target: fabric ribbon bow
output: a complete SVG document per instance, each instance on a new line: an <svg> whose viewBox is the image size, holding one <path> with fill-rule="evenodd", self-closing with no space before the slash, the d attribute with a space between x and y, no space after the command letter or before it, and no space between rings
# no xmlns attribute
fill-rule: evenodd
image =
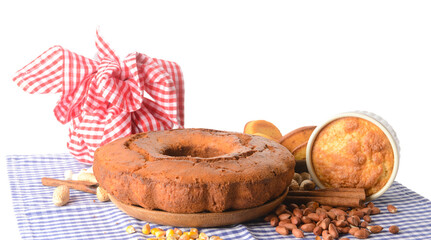
<svg viewBox="0 0 431 240"><path fill-rule="evenodd" d="M31 93L62 93L61 97L54 110L57 120L63 124L70 122L68 148L73 156L81 162L89 164L93 162L94 151L99 147L118 138L136 133L184 127L184 84L181 69L176 63L150 57L137 52L128 55L121 61L108 44L103 40L98 31L96 31L96 39L97 55L95 60L84 57L58 46L53 46L16 73L13 79L24 91Z"/></svg>

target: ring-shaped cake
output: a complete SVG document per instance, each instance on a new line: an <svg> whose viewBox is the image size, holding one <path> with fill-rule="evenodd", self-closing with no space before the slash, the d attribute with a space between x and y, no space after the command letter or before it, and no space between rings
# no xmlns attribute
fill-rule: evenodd
<svg viewBox="0 0 431 240"><path fill-rule="evenodd" d="M137 134L118 139L99 148L95 153L93 169L96 178L100 186L122 203L140 206L147 209L157 209L175 213L220 212L229 210L244 209L259 206L282 195L293 177L295 162L291 153L283 146L274 141L262 137L245 134L206 129L177 129L175 130L157 131Z"/></svg>

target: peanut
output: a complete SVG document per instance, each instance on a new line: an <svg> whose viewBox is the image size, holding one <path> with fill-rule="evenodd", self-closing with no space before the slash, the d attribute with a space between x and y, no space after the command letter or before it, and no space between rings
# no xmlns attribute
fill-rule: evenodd
<svg viewBox="0 0 431 240"><path fill-rule="evenodd" d="M290 219L291 221L291 223L297 225L301 224L301 219L299 217L295 216L294 216Z"/></svg>
<svg viewBox="0 0 431 240"><path fill-rule="evenodd" d="M349 233L350 229L350 227L348 226L344 227L337 227L338 232L341 233L345 234Z"/></svg>
<svg viewBox="0 0 431 240"><path fill-rule="evenodd" d="M310 202L308 202L306 206L309 208L313 209L313 213L319 206L319 203L312 201Z"/></svg>
<svg viewBox="0 0 431 240"><path fill-rule="evenodd" d="M69 187L65 186L66 185L57 186L53 193L53 202L55 206L62 206L68 203L70 196L70 194Z"/></svg>
<svg viewBox="0 0 431 240"><path fill-rule="evenodd" d="M289 230L285 227L281 226L277 226L275 229L276 232L282 235L287 235L289 234Z"/></svg>
<svg viewBox="0 0 431 240"><path fill-rule="evenodd" d="M317 236L320 236L321 235L323 230L320 226L316 226L313 230L313 234Z"/></svg>
<svg viewBox="0 0 431 240"><path fill-rule="evenodd" d="M399 227L395 225L393 225L389 227L389 232L392 232L390 233L395 234L399 232Z"/></svg>
<svg viewBox="0 0 431 240"><path fill-rule="evenodd" d="M340 236L339 235L338 231L333 223L330 223L328 229L329 234L332 236L333 236L334 239L336 239Z"/></svg>
<svg viewBox="0 0 431 240"><path fill-rule="evenodd" d="M270 221L273 217L277 217L278 216L274 214L271 214L267 215L264 219L264 221L269 222L270 222Z"/></svg>
<svg viewBox="0 0 431 240"><path fill-rule="evenodd" d="M294 224L290 223L286 223L280 222L279 226L281 226L287 228L289 230L291 230L296 228L298 227Z"/></svg>
<svg viewBox="0 0 431 240"><path fill-rule="evenodd" d="M270 221L270 225L274 227L278 226L280 221L279 221L278 217L272 217Z"/></svg>
<svg viewBox="0 0 431 240"><path fill-rule="evenodd" d="M352 225L357 227L358 225L359 227L360 221L360 220L358 216L352 216L347 218L348 223L350 223Z"/></svg>
<svg viewBox="0 0 431 240"><path fill-rule="evenodd" d="M332 220L336 219L336 214L333 212L328 211L327 214L328 217Z"/></svg>
<svg viewBox="0 0 431 240"><path fill-rule="evenodd" d="M278 217L280 221L282 220L286 220L292 217L291 216L289 213L282 213L284 214L280 214Z"/></svg>
<svg viewBox="0 0 431 240"><path fill-rule="evenodd" d="M100 187L97 187L96 194L97 197L99 201L103 202L108 201L110 200L107 191Z"/></svg>
<svg viewBox="0 0 431 240"><path fill-rule="evenodd" d="M322 227L322 229L327 230L331 221L329 218L325 218L320 224L320 227Z"/></svg>
<svg viewBox="0 0 431 240"><path fill-rule="evenodd" d="M368 222L364 221L363 220L360 224L360 227L365 228L368 226Z"/></svg>
<svg viewBox="0 0 431 240"><path fill-rule="evenodd" d="M304 224L311 223L312 223L312 220L307 216L303 216L301 219L301 220Z"/></svg>
<svg viewBox="0 0 431 240"><path fill-rule="evenodd" d="M77 180L81 181L85 181L90 182L96 184L97 184L97 181L93 173L86 172L82 172L78 174L77 179Z"/></svg>
<svg viewBox="0 0 431 240"><path fill-rule="evenodd" d="M309 207L305 208L303 211L303 215L305 215L305 216L309 214L314 212L314 209L313 209Z"/></svg>
<svg viewBox="0 0 431 240"><path fill-rule="evenodd" d="M391 213L396 213L397 212L397 208L396 207L392 205L388 205L387 208L387 210Z"/></svg>
<svg viewBox="0 0 431 240"><path fill-rule="evenodd" d="M372 221L370 215L380 213L380 209L371 202L367 203L367 207L355 208L337 207L322 205L316 202L309 202L305 204L285 203L289 205L279 206L278 217L279 221L276 232L291 232L295 237L302 238L305 232L313 232L317 239L328 240L339 239L341 234L345 234L349 233L359 239L368 238L371 233L377 233L381 232L383 228L377 225L369 226L369 223ZM390 231L396 233L398 228L393 225ZM268 222L269 216L278 216L274 214L270 214L264 219ZM392 211L392 207L388 206L388 211ZM349 238L340 238L344 240Z"/></svg>
<svg viewBox="0 0 431 240"><path fill-rule="evenodd" d="M280 204L275 211L275 214L278 215L278 216L287 212L287 206L284 204Z"/></svg>
<svg viewBox="0 0 431 240"><path fill-rule="evenodd" d="M307 215L310 219L316 222L319 221L319 217L318 214L314 213L311 213Z"/></svg>
<svg viewBox="0 0 431 240"><path fill-rule="evenodd" d="M304 238L304 233L299 229L294 229L293 228L292 233L296 238Z"/></svg>
<svg viewBox="0 0 431 240"><path fill-rule="evenodd" d="M374 207L372 208L371 209L371 215L379 214L380 213L380 209L378 207Z"/></svg>
<svg viewBox="0 0 431 240"><path fill-rule="evenodd" d="M344 227L348 225L348 223L346 221L342 220L338 220L336 221L335 222L335 226L340 227Z"/></svg>
<svg viewBox="0 0 431 240"><path fill-rule="evenodd" d="M371 217L369 215L365 215L363 218L363 220L369 223L371 222Z"/></svg>
<svg viewBox="0 0 431 240"><path fill-rule="evenodd" d="M313 229L317 226L313 223L308 223L301 225L300 229L305 232L313 232Z"/></svg>
<svg viewBox="0 0 431 240"><path fill-rule="evenodd" d="M366 227L370 230L371 233L378 233L382 231L383 229L384 228L378 225L373 225L375 226L370 226Z"/></svg>
<svg viewBox="0 0 431 240"><path fill-rule="evenodd" d="M352 235L353 235L360 229L357 227L354 227L350 228L350 229L348 233Z"/></svg>
<svg viewBox="0 0 431 240"><path fill-rule="evenodd" d="M299 208L295 208L293 211L294 216L296 216L300 218L303 216L303 211Z"/></svg>
<svg viewBox="0 0 431 240"><path fill-rule="evenodd" d="M334 239L332 235L329 234L328 230L324 230L322 233L322 236L323 240L332 240Z"/></svg>
<svg viewBox="0 0 431 240"><path fill-rule="evenodd" d="M348 214L344 211L338 208L332 208L330 211L335 213L337 215L344 215L344 216Z"/></svg>
<svg viewBox="0 0 431 240"><path fill-rule="evenodd" d="M368 238L369 234L370 233L366 230L364 229L360 229L358 230L354 233L354 237L355 237L359 239L364 239Z"/></svg>

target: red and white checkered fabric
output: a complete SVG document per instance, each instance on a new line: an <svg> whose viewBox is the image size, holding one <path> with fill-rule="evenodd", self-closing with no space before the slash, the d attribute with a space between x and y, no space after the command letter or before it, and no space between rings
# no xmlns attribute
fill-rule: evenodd
<svg viewBox="0 0 431 240"><path fill-rule="evenodd" d="M184 127L184 87L183 78L180 68L176 63L149 57L143 54L135 52L127 55L124 60L120 60L110 46L105 42L97 30L96 37L97 56L95 60L84 57L58 46L53 46L16 73L13 79L24 91L31 93L62 93L61 97L54 110L57 120L63 124L70 122L68 147L72 155L79 161L90 164L93 162L94 151L99 147L118 138L136 133Z"/></svg>

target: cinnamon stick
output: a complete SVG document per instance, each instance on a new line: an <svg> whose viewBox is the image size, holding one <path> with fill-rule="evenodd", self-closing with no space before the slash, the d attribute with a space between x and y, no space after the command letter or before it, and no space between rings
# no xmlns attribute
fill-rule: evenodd
<svg viewBox="0 0 431 240"><path fill-rule="evenodd" d="M362 188L321 188L323 189L319 189L315 191L335 191L352 192L362 192L366 191Z"/></svg>
<svg viewBox="0 0 431 240"><path fill-rule="evenodd" d="M305 191L301 190L293 191L289 191L288 194L290 196L307 196L326 197L337 197L352 198L356 198L364 201L366 199L366 195L364 189L354 189L356 190L350 189L337 188L335 189L329 189L319 190Z"/></svg>
<svg viewBox="0 0 431 240"><path fill-rule="evenodd" d="M318 202L319 204L331 206L346 207L363 207L364 203L364 201L358 198L345 197L325 196L292 196L288 194L286 197L286 201L288 202L301 203L306 203L312 201Z"/></svg>
<svg viewBox="0 0 431 240"><path fill-rule="evenodd" d="M73 189L89 193L96 194L96 189L94 186L98 185L97 184L90 182L85 181L69 180L63 180L43 177L41 180L43 185L46 186L55 186L65 185Z"/></svg>

